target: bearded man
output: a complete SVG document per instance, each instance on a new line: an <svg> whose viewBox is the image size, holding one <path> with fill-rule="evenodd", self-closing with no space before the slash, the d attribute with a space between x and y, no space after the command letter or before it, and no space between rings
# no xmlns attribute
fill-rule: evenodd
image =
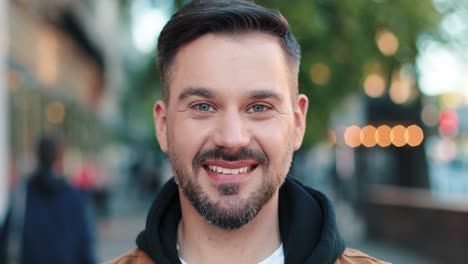
<svg viewBox="0 0 468 264"><path fill-rule="evenodd" d="M174 176L163 188L150 209L145 229L137 238L137 248L110 262L115 263L165 264L170 263L320 263L383 263L356 250L347 249L338 231L332 206L324 195L288 177L293 154L301 146L306 126L307 96L298 93L298 76L300 60L300 48L290 29L287 21L281 14L246 1L236 0L192 0L173 15L160 34L158 45L158 64L163 90L163 101L155 102L154 113L157 138L161 148L168 156Z"/></svg>

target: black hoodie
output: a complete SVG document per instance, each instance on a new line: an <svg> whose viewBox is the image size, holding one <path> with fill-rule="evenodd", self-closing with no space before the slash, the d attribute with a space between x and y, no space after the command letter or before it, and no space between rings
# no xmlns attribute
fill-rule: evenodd
<svg viewBox="0 0 468 264"><path fill-rule="evenodd" d="M345 244L339 233L336 225L334 212L330 201L321 193L305 186L288 176L279 191L279 221L281 238L283 245L286 264L307 264L318 263L322 264L335 263L345 249ZM177 229L181 216L181 212L178 189L172 178L165 185L153 203L147 218L146 227L138 236L136 241L139 248L143 251L158 264L167 264L180 263L176 246L177 242Z"/></svg>

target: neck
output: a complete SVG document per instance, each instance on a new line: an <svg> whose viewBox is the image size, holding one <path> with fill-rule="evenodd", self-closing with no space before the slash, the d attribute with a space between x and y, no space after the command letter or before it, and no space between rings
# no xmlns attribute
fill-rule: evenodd
<svg viewBox="0 0 468 264"><path fill-rule="evenodd" d="M209 223L201 216L184 196L180 191L182 218L179 224L178 231L179 256L189 263L257 263L263 260L273 253L280 246L281 242L279 230L278 211L278 191L272 198L261 210L254 219L239 229L231 230L227 230L221 229Z"/></svg>

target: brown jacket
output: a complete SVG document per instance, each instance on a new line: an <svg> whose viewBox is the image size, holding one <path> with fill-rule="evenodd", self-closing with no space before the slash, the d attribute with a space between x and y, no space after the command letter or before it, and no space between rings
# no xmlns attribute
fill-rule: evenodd
<svg viewBox="0 0 468 264"><path fill-rule="evenodd" d="M381 261L367 255L357 250L349 248L346 248L342 255L336 262L336 264L384 264L389 262ZM153 260L141 250L136 248L110 261L104 264L156 264Z"/></svg>

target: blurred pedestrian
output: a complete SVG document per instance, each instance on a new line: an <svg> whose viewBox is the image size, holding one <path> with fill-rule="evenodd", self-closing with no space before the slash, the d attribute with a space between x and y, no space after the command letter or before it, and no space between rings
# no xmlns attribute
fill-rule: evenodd
<svg viewBox="0 0 468 264"><path fill-rule="evenodd" d="M164 185L149 212L145 228L137 238L137 248L110 262L115 264L190 263L249 263L276 264L383 263L359 251L347 248L337 228L332 205L325 195L287 176L289 172L293 154L301 146L305 130L308 101L306 96L298 93L298 80L300 48L285 18L277 12L259 6L249 1L231 0L192 0L174 14L161 32L158 43L158 62L163 89L163 100L156 103L154 109L157 136L161 149L167 154L175 177Z"/></svg>
<svg viewBox="0 0 468 264"><path fill-rule="evenodd" d="M68 184L60 173L63 156L63 143L57 138L45 136L38 141L37 148L37 167L28 178L25 188L19 188L14 195L5 224L0 231L0 263L15 264L91 264L95 263L94 244L88 212L86 206L79 192Z"/></svg>

